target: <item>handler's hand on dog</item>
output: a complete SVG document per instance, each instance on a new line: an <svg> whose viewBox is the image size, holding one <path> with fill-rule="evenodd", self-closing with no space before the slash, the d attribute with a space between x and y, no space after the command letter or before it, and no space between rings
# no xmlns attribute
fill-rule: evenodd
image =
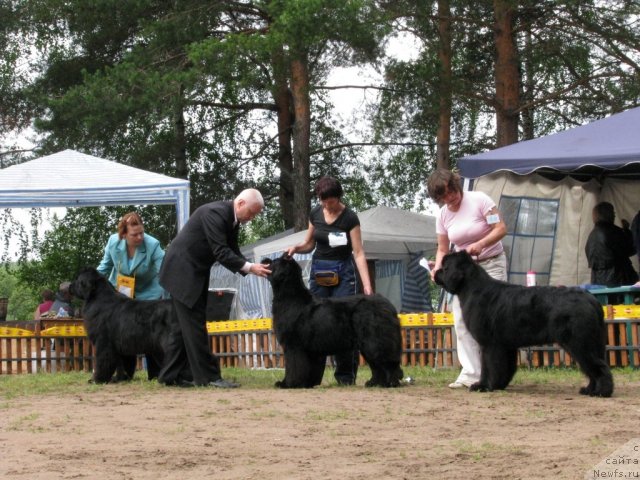
<svg viewBox="0 0 640 480"><path fill-rule="evenodd" d="M271 271L269 267L260 263L253 263L250 268L249 272L255 275L263 277L270 275Z"/></svg>
<svg viewBox="0 0 640 480"><path fill-rule="evenodd" d="M467 247L466 250L472 257L478 257L484 248L481 246L480 242L475 242Z"/></svg>

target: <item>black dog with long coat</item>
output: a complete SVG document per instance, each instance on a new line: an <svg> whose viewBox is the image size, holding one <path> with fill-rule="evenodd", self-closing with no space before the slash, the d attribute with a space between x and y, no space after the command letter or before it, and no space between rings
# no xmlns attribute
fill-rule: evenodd
<svg viewBox="0 0 640 480"><path fill-rule="evenodd" d="M271 267L269 279L273 290L273 324L277 339L284 350L285 364L285 378L275 384L281 388L311 388L321 383L325 368L326 356L348 351L359 350L372 370L372 378L366 382L366 386L394 387L399 386L403 373L400 367L402 350L400 325L396 310L388 300L379 295L368 296L362 295L324 299L314 297L303 283L301 268L291 257L286 255L275 260L265 259L261 262Z"/></svg>
<svg viewBox="0 0 640 480"><path fill-rule="evenodd" d="M93 268L87 267L80 272L70 286L70 292L78 298L84 300L83 311L84 324L89 338L95 347L96 362L93 377L93 382L100 383L127 380L133 377L136 368L137 354L143 354L153 357L158 365L162 365L164 351L174 335L180 330L172 312L172 302L168 300L135 300L117 292L107 279ZM156 378L159 372L148 369L148 379Z"/></svg>
<svg viewBox="0 0 640 480"><path fill-rule="evenodd" d="M476 264L466 251L444 255L441 267L435 274L435 281L449 292L458 295L465 324L481 348L481 380L471 386L469 390L488 391L506 388L516 371L518 348L556 342L569 352L589 379L589 384L579 390L581 394L593 396L611 397L614 387L611 371L605 360L606 332L602 307L592 295L578 288L537 286L529 287L514 285L493 279L483 268Z"/></svg>

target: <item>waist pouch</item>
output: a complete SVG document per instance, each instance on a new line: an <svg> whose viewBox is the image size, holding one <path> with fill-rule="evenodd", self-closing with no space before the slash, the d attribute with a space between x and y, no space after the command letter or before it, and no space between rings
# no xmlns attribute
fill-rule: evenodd
<svg viewBox="0 0 640 480"><path fill-rule="evenodd" d="M340 273L343 269L344 263L343 261L335 260L321 260L317 261L314 261L312 265L312 274L315 281L318 286L329 287L337 286L340 282Z"/></svg>
<svg viewBox="0 0 640 480"><path fill-rule="evenodd" d="M340 281L340 278L337 271L325 270L320 270L314 272L314 278L317 285L326 287L330 287L338 285Z"/></svg>

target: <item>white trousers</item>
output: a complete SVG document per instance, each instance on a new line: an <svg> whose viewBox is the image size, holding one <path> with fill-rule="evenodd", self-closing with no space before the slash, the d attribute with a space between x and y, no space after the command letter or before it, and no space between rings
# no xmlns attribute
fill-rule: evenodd
<svg viewBox="0 0 640 480"><path fill-rule="evenodd" d="M481 372L481 360L480 347L471 334L464 323L459 299L457 295L452 298L451 309L453 314L457 345L456 347L458 359L461 365L462 369L456 381L468 386L479 381ZM479 265L492 277L498 280L507 281L507 267L505 254L504 253L493 258L479 262Z"/></svg>

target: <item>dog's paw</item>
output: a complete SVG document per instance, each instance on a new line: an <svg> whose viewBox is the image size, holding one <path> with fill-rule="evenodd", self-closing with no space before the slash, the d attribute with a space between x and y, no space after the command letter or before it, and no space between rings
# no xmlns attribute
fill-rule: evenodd
<svg viewBox="0 0 640 480"><path fill-rule="evenodd" d="M283 381L276 381L274 384L275 387L278 388L287 388L287 386L285 382Z"/></svg>
<svg viewBox="0 0 640 480"><path fill-rule="evenodd" d="M590 388L586 387L582 387L579 391L579 394L593 396L593 392Z"/></svg>
<svg viewBox="0 0 640 480"><path fill-rule="evenodd" d="M481 383L481 382L477 382L469 386L469 391L487 392L489 390L488 386Z"/></svg>
<svg viewBox="0 0 640 480"><path fill-rule="evenodd" d="M612 392L607 392L595 391L590 395L593 396L594 396L602 398L609 398L612 396Z"/></svg>

